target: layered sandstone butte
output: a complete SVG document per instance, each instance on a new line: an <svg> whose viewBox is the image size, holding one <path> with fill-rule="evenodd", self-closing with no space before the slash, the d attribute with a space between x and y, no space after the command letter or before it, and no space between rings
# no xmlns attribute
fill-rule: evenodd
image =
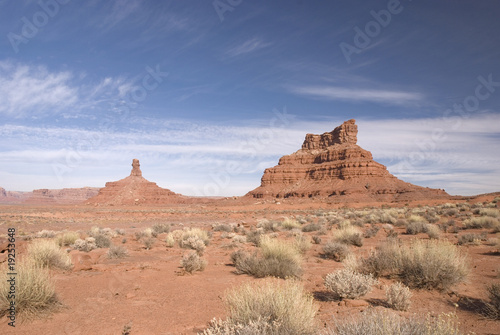
<svg viewBox="0 0 500 335"><path fill-rule="evenodd" d="M290 155L281 157L277 166L266 169L261 180L261 186L250 192L246 195L256 198L287 198L291 197L306 198L336 198L340 200L352 199L362 201L389 201L446 198L450 196L442 190L426 188L407 183L390 174L384 165L374 161L371 153L357 145L357 126L352 118L332 131L321 135L307 134L301 149Z"/></svg>
<svg viewBox="0 0 500 335"><path fill-rule="evenodd" d="M89 187L85 187L81 188L75 188L53 189L40 189L34 190L27 198L24 202L31 204L78 204L88 199L97 195L99 191L99 188Z"/></svg>
<svg viewBox="0 0 500 335"><path fill-rule="evenodd" d="M140 168L140 164L138 159L134 159L132 165L132 170L130 176L115 182L107 182L104 188L100 189L98 194L86 202L87 204L102 205L129 205L152 204L159 204L178 203L185 198L181 195L177 194L167 189L160 188L156 183L148 181L142 176L142 172Z"/></svg>
<svg viewBox="0 0 500 335"><path fill-rule="evenodd" d="M24 192L6 191L4 188L0 187L0 203L19 203L31 195L31 193L29 192Z"/></svg>

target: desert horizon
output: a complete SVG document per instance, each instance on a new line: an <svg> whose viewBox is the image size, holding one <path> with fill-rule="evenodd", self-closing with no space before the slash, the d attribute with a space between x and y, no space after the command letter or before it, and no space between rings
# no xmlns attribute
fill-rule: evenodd
<svg viewBox="0 0 500 335"><path fill-rule="evenodd" d="M418 1L404 0L357 1L251 0L174 1L138 0L79 1L60 0L0 1L0 315L0 334L117 335L500 335L500 42L500 3L495 0Z"/></svg>

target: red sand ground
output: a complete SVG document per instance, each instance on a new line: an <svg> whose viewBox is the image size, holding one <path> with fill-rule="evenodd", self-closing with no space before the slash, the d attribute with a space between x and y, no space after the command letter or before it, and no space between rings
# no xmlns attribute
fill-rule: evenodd
<svg viewBox="0 0 500 335"><path fill-rule="evenodd" d="M21 255L26 242L21 241L22 234L32 234L43 229L57 230L88 230L93 226L125 229L127 235L114 237L113 243L122 245L122 238L127 238L126 246L130 255L125 259L111 260L106 258L107 249L98 249L88 253L70 251L76 267L68 271L53 270L57 294L64 307L49 317L25 322L16 326L15 330L7 325L8 320L4 317L0 319L0 334L121 334L125 325L131 325L131 334L195 334L203 330L212 318L226 316L222 299L226 290L246 282L263 280L244 275L236 275L230 263L230 254L234 249L224 248L231 240L221 238L221 232L215 232L204 256L209 262L205 271L190 275L182 273L179 262L185 250L178 247L167 248L164 241L166 234L161 234L150 251L134 239L134 233L157 223L175 223L174 229L195 226L211 230L212 223L239 223L248 228L262 218L268 219L313 214L319 209L332 210L343 205L298 203L283 201L279 204L271 203L243 205L232 199L204 205L178 205L151 207L132 206L128 207L61 206L7 205L0 206L0 233L5 234L8 227L17 227L18 251ZM444 312L456 312L463 331L479 334L500 334L500 322L487 319L464 307L463 298L487 299L485 285L499 281L500 255L492 253L492 247L483 244L478 246L464 246L471 258L472 271L467 283L458 285L448 292L413 290L412 306L408 312L399 313L405 315L429 313L434 316ZM341 320L353 316L371 306L380 307L385 299L383 284L391 281L381 278L381 284L361 300L342 302L316 300L320 308L317 319L320 324L334 325L334 317ZM320 258L322 247L329 237L323 236L321 245L313 245L304 258L304 273L302 281L307 290L320 298L325 289L323 283L324 275L342 267L342 263ZM376 236L365 240L362 248L354 248L358 254L364 255L386 238L381 229ZM443 234L447 238L456 243L455 234ZM349 204L349 207L362 207L375 204ZM407 240L415 237L401 234L400 238ZM485 196L481 201L491 200L494 196ZM286 238L286 232L280 232L280 237ZM254 248L248 242L244 248ZM395 228L400 234L404 228ZM424 233L418 238L428 238ZM405 204L391 204L401 207Z"/></svg>

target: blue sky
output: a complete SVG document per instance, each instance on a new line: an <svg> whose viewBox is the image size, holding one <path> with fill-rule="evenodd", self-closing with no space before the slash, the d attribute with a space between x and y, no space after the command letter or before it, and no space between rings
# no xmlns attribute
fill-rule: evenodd
<svg viewBox="0 0 500 335"><path fill-rule="evenodd" d="M0 186L10 190L29 191L33 189L93 186L98 187L129 175L132 158L140 159L144 176L158 185L186 195L241 195L258 186L264 169L276 165L279 157L299 149L306 133L323 133L355 117L359 129L358 144L369 151L397 177L419 185L445 189L448 193L465 195L500 191L500 76L500 4L497 0L467 1L394 0L386 1L268 1L252 0L180 1L126 0L94 1L58 0L2 0L0 6Z"/></svg>

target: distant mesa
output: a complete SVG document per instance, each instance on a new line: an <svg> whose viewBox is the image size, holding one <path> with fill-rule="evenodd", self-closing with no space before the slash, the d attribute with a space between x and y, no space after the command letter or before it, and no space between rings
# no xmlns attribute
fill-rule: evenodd
<svg viewBox="0 0 500 335"><path fill-rule="evenodd" d="M138 159L133 159L132 164L132 169L129 177L113 182L107 182L104 188L100 189L98 194L94 197L88 199L87 204L102 205L130 205L153 204L166 204L182 202L186 198L167 189L160 188L156 183L148 181L142 176L142 172L140 168L140 164Z"/></svg>
<svg viewBox="0 0 500 335"><path fill-rule="evenodd" d="M331 131L320 135L312 134L307 134L301 149L290 155L281 157L277 166L266 169L261 180L261 186L249 192L246 196L256 198L330 198L339 200L380 201L390 201L450 198L446 191L417 186L403 181L390 174L385 166L374 161L371 153L357 145L357 136L358 130L354 119L350 119Z"/></svg>

